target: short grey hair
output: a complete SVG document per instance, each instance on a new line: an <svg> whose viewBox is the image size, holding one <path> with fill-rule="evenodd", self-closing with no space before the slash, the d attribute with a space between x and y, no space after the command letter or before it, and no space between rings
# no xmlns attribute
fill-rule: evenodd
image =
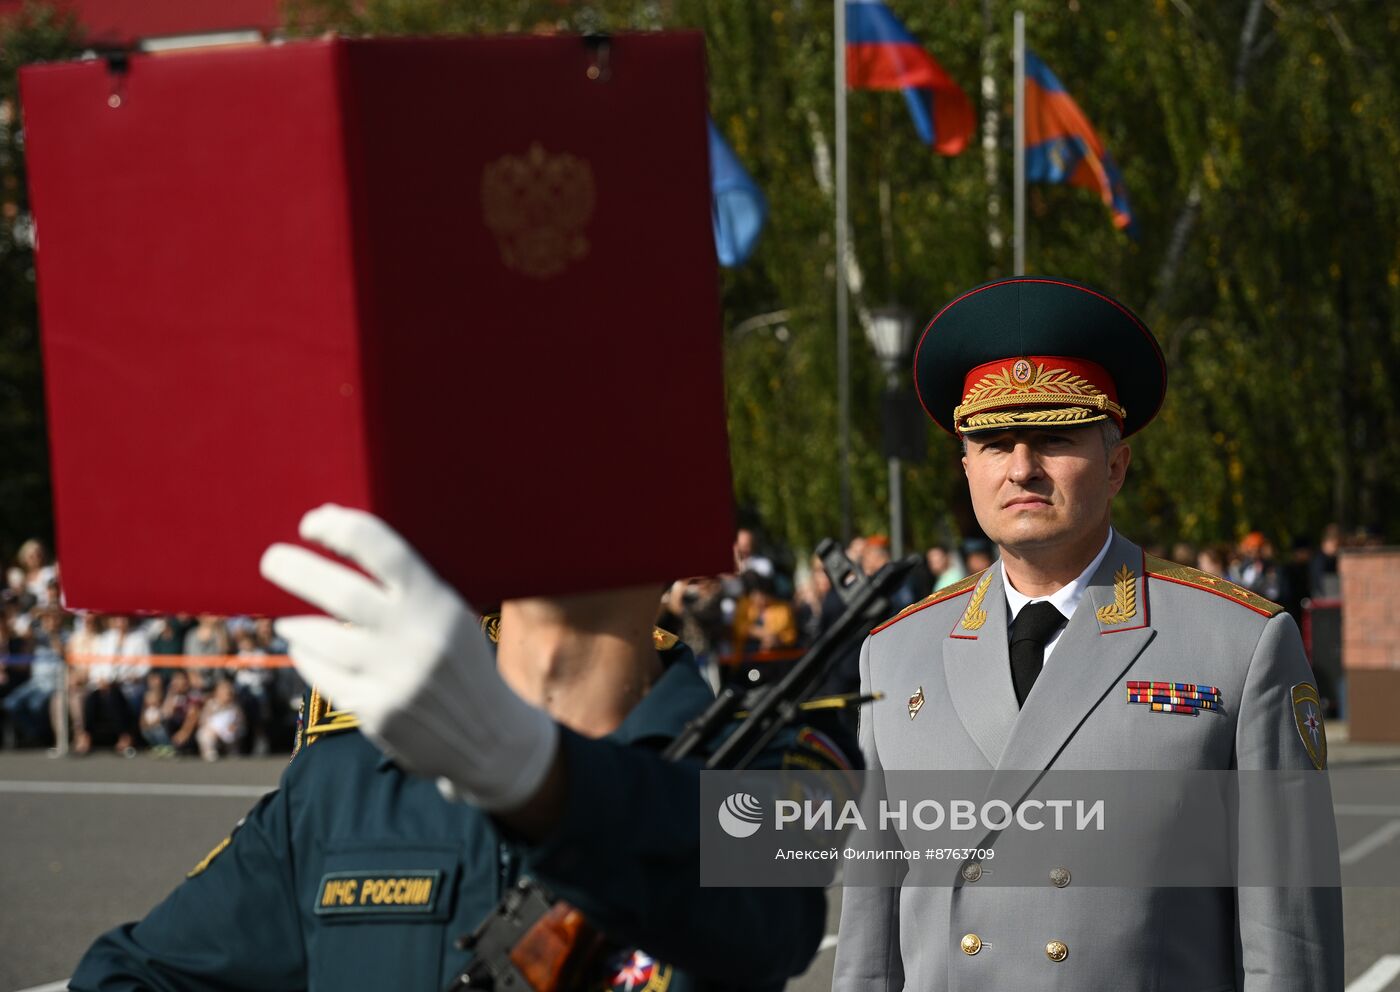
<svg viewBox="0 0 1400 992"><path fill-rule="evenodd" d="M1122 442L1123 437L1121 428L1115 420L1108 418L1100 423L1102 437L1106 454L1110 456L1117 445Z"/></svg>

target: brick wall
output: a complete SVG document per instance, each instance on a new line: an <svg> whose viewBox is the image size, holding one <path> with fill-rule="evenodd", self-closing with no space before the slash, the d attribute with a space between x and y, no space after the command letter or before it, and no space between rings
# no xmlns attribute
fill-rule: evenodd
<svg viewBox="0 0 1400 992"><path fill-rule="evenodd" d="M1342 596L1342 661L1346 673L1351 739L1357 741L1400 741L1400 547L1343 550L1339 562Z"/></svg>

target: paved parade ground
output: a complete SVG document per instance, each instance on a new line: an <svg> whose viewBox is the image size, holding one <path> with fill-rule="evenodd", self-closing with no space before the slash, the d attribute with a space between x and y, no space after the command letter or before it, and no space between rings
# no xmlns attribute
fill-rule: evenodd
<svg viewBox="0 0 1400 992"><path fill-rule="evenodd" d="M275 785L285 759L245 759L209 764L196 760L158 761L144 755L129 760L111 756L53 759L40 752L0 752L0 931L0 992L63 987L62 982L93 937L118 922L138 917L169 890L216 844L262 792ZM1347 992L1400 992L1400 888L1349 889L1345 895ZM1393 856L1400 843L1400 799L1394 807L1339 816L1339 831L1343 860ZM1339 726L1332 730L1332 766L1400 767L1400 747L1347 745ZM799 992L829 990L834 940L831 936L809 973L788 986ZM834 936L839 909L839 891L832 891L828 934Z"/></svg>

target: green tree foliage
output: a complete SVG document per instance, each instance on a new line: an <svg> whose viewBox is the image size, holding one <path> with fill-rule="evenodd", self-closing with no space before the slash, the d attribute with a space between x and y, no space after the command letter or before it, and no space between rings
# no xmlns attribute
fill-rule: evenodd
<svg viewBox="0 0 1400 992"><path fill-rule="evenodd" d="M920 145L898 93L849 93L851 221L863 281L856 302L865 308L898 302L926 319L959 290L1011 272L1011 18L1017 6L1026 11L1028 41L1085 110L1124 172L1142 237L1136 243L1117 230L1093 193L1068 187L1032 187L1028 213L1028 270L1090 281L1134 305L1156 331L1168 356L1172 387L1163 414L1134 444L1135 464L1118 515L1124 530L1145 540L1224 541L1256 527L1283 541L1314 535L1329 520L1377 527L1400 539L1400 417L1392 386L1400 359L1400 87L1392 51L1400 37L1400 6L1327 0L942 0L936 3L886 0L977 104L981 101L982 46L992 45L1000 120L994 189L977 142L958 158L941 158ZM286 0L287 23L300 33L396 34L701 29L707 37L712 114L769 199L771 220L749 263L724 273L723 292L731 433L737 497L775 537L801 547L839 530L832 173L832 0ZM880 452L880 371L853 320L854 495L857 530L886 529L886 471ZM930 429L927 462L907 469L908 533L920 545L971 525L954 441ZM0 365L8 385L14 363L35 361L15 329L32 326L29 290L5 253ZM32 432L37 405L16 413L7 393L0 431ZM989 241L989 201L1000 202L998 246ZM8 92L21 49L5 61Z"/></svg>
<svg viewBox="0 0 1400 992"><path fill-rule="evenodd" d="M69 57L77 52L76 30L70 15L57 14L50 8L26 5L12 21L0 21L0 553L7 558L24 539L39 535L52 546L49 473L36 309L33 237L25 180L22 131L19 120L18 67L32 62Z"/></svg>

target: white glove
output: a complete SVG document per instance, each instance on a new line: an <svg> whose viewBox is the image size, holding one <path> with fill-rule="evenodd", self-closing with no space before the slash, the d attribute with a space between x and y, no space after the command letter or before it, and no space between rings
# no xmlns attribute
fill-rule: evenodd
<svg viewBox="0 0 1400 992"><path fill-rule="evenodd" d="M341 708L355 712L362 731L406 768L422 775L442 777L456 794L491 812L519 808L541 786L554 758L559 730L549 715L525 702L501 680L477 617L452 588L445 584L403 539L379 518L365 512L328 504L308 512L301 521L299 535L359 565L376 582L324 556L298 546L276 543L266 550L260 563L263 577L331 615L284 618L274 624L300 673Z"/></svg>

